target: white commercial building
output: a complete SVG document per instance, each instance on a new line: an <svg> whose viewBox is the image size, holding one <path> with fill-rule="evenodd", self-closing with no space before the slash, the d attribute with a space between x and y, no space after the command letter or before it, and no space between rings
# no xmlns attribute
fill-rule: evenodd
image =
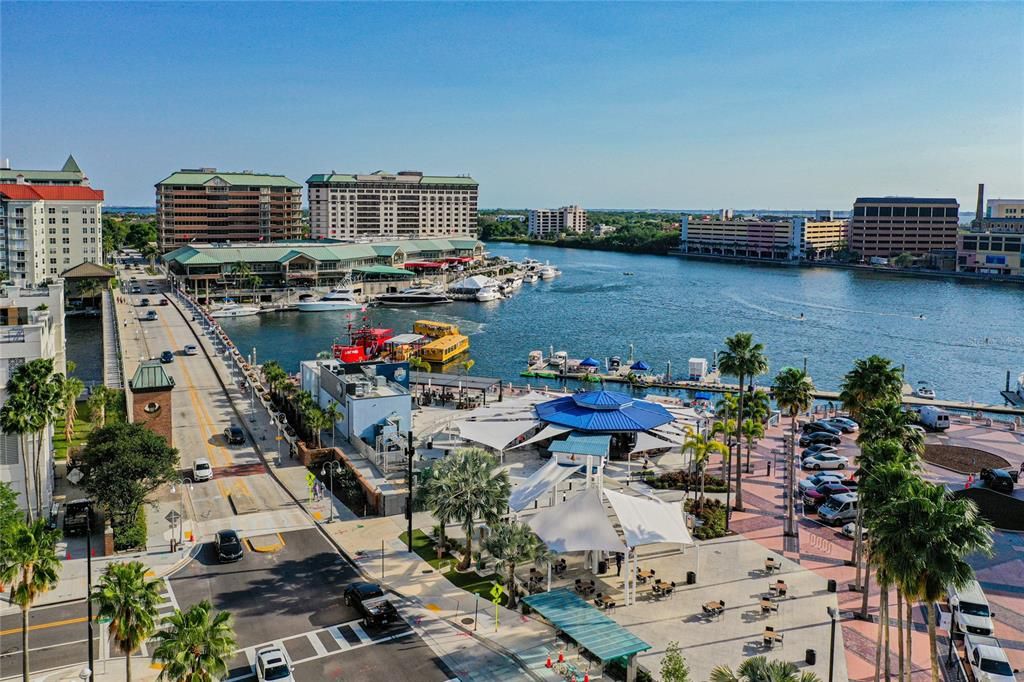
<svg viewBox="0 0 1024 682"><path fill-rule="evenodd" d="M580 234L587 232L587 212L577 204L556 209L531 209L528 213L528 232L531 237L540 238L554 237L563 232L570 232Z"/></svg>
<svg viewBox="0 0 1024 682"><path fill-rule="evenodd" d="M475 237L478 229L478 183L469 176L429 176L417 171L403 171L396 173L377 171L370 174L316 174L307 179L311 236L315 238L363 241Z"/></svg>
<svg viewBox="0 0 1024 682"><path fill-rule="evenodd" d="M7 401L7 382L19 366L38 359L53 359L55 373L66 373L65 335L64 324L64 281L59 280L47 287L31 288L0 285L0 408ZM0 431L0 481L6 482L19 494L18 501L21 508L26 508L27 500L35 498L34 488L26 489L26 460L30 466L34 461L38 469L43 515L49 507L52 497L53 475L52 426L45 430L39 451L41 456L35 457L32 434L27 436L28 449L27 460L21 446L21 437L17 434Z"/></svg>
<svg viewBox="0 0 1024 682"><path fill-rule="evenodd" d="M36 284L55 279L63 272L84 262L102 264L102 217L103 191L91 188L73 158L69 158L62 171L40 171L0 169L0 270L5 270L10 278L20 283Z"/></svg>
<svg viewBox="0 0 1024 682"><path fill-rule="evenodd" d="M1024 218L1024 199L987 199L985 218L1015 218L1019 219Z"/></svg>

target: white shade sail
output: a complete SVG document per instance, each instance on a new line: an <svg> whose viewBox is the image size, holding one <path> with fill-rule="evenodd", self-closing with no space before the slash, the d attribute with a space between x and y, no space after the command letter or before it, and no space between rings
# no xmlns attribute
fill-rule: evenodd
<svg viewBox="0 0 1024 682"><path fill-rule="evenodd" d="M614 510L628 545L632 547L662 543L685 544L694 544L684 520L681 508L676 504L670 504L646 497L634 497L606 489L604 493Z"/></svg>
<svg viewBox="0 0 1024 682"><path fill-rule="evenodd" d="M497 450L503 450L512 440L538 426L539 422L533 418L524 420L502 421L460 421L453 424L458 430L463 439L475 442Z"/></svg>
<svg viewBox="0 0 1024 682"><path fill-rule="evenodd" d="M558 484L574 474L580 469L580 465L570 466L560 465L555 457L553 457L521 484L512 490L509 499L509 507L517 512L522 510L546 493Z"/></svg>
<svg viewBox="0 0 1024 682"><path fill-rule="evenodd" d="M511 449L522 447L569 432L572 429L552 425L548 425L537 434L521 443L514 446Z"/></svg>
<svg viewBox="0 0 1024 682"><path fill-rule="evenodd" d="M660 449L677 447L677 444L656 436L652 435L648 432L639 432L637 435L637 441L635 446L629 453L634 454L647 451Z"/></svg>
<svg viewBox="0 0 1024 682"><path fill-rule="evenodd" d="M527 523L551 551L558 553L597 550L626 553L626 549L608 516L601 498L601 492L595 487L573 497L566 502L547 509L529 518Z"/></svg>

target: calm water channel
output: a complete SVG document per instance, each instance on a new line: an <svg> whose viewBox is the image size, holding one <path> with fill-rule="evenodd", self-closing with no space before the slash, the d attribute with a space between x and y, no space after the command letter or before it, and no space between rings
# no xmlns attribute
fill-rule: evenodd
<svg viewBox="0 0 1024 682"><path fill-rule="evenodd" d="M809 371L820 388L836 388L854 359L878 352L906 366L908 382L931 381L939 397L1000 403L1007 369L1015 376L1024 369L1024 292L1013 287L892 277L832 269L777 268L693 261L675 258L492 243L490 252L520 260L527 256L557 265L565 274L552 281L526 285L510 299L481 304L464 302L412 310L370 309L373 323L407 333L415 319L429 318L458 323L471 339L472 374L527 381L519 377L530 349L567 350L571 357L629 355L629 345L660 374L671 360L674 373L685 372L688 357L712 357L725 337L739 330L750 331L767 347L772 375L785 365L801 366L806 356ZM330 347L333 337L345 337L350 313L291 313L222 320L223 326L241 349L257 348L258 360L276 359L292 372L300 361Z"/></svg>

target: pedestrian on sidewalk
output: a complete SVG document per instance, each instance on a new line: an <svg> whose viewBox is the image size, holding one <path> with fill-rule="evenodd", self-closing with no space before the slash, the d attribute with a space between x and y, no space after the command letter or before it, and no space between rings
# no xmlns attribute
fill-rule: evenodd
<svg viewBox="0 0 1024 682"><path fill-rule="evenodd" d="M972 472L971 474L969 474L965 485L965 489L968 489L972 487L974 483L974 476Z"/></svg>
<svg viewBox="0 0 1024 682"><path fill-rule="evenodd" d="M615 556L616 570L616 576L620 576L623 558L621 552L616 552Z"/></svg>

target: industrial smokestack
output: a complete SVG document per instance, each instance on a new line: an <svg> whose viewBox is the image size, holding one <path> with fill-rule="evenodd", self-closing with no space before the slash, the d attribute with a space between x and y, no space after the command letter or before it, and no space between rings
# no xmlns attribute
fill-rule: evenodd
<svg viewBox="0 0 1024 682"><path fill-rule="evenodd" d="M976 212L976 219L980 220L985 217L984 214L984 184L979 182L978 189Z"/></svg>

